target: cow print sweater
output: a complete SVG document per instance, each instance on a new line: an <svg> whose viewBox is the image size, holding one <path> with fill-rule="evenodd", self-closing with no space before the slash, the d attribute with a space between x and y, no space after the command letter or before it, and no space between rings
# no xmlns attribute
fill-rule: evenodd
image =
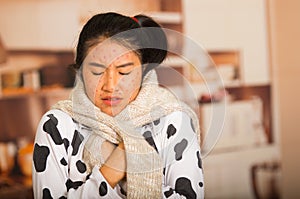
<svg viewBox="0 0 300 199"><path fill-rule="evenodd" d="M122 198L126 198L126 193L119 184L113 189L106 181L96 165L89 174L87 171L86 166L82 158L84 145L92 131L87 127L82 125L75 121L67 114L59 110L49 110L42 118L39 124L36 135L33 158L33 185L34 195L36 199L49 198L85 198L89 199L94 198L108 198L113 199ZM184 112L175 112L151 123L143 126L138 129L148 142L152 146L156 149L163 161L164 166L163 173L162 198L204 198L204 188L202 164L199 145L190 119Z"/></svg>

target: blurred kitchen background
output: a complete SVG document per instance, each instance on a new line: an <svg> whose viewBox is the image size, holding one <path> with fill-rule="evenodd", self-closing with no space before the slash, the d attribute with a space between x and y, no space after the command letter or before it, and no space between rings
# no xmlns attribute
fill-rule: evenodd
<svg viewBox="0 0 300 199"><path fill-rule="evenodd" d="M157 69L161 85L170 88L183 100L191 105L197 112L201 126L201 138L206 191L206 198L286 198L291 199L300 197L299 182L300 176L299 143L300 139L298 119L300 95L298 87L300 82L299 51L300 42L299 35L300 1L292 0L142 0L0 0L0 198L32 198L31 176L31 159L35 130L41 116L47 110L58 100L67 98L73 85L74 73L68 66L73 63L76 40L83 24L95 13L111 11L115 11L132 16L141 13L150 15L164 27L172 31L167 32L171 52L163 65ZM214 125L221 125L212 122L213 113L223 115L221 135L217 134L217 144L204 145L211 133L216 135ZM183 34L202 47L200 51L190 50L184 37L178 37L178 33ZM195 68L197 64L204 64L200 75ZM184 59L193 53L194 60ZM224 86L217 80L221 79Z"/></svg>

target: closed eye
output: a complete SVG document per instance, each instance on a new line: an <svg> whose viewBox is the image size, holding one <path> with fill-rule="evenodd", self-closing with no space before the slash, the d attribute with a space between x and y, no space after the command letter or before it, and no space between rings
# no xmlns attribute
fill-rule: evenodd
<svg viewBox="0 0 300 199"><path fill-rule="evenodd" d="M107 68L103 65L95 62L90 62L89 64L92 68L93 70L91 72L92 74L98 76L103 74L105 69ZM98 71L100 72L97 72Z"/></svg>
<svg viewBox="0 0 300 199"><path fill-rule="evenodd" d="M93 72L92 70L92 74L98 76L103 74L105 72Z"/></svg>
<svg viewBox="0 0 300 199"><path fill-rule="evenodd" d="M126 73L123 72L119 72L119 74L124 75L128 75L132 72L131 71Z"/></svg>
<svg viewBox="0 0 300 199"><path fill-rule="evenodd" d="M120 70L119 73L119 74L124 75L128 75L133 71L126 72L122 72L120 71L125 71L129 69L130 70L134 64L133 62L129 62L129 63L122 64L118 66L115 67Z"/></svg>

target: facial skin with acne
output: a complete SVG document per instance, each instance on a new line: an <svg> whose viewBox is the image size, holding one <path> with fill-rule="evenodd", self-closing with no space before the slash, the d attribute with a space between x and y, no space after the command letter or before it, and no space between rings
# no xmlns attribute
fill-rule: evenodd
<svg viewBox="0 0 300 199"><path fill-rule="evenodd" d="M112 116L116 115L124 109L131 101L135 99L138 94L142 80L142 66L139 56L134 51L130 51L126 48L113 41L106 41L106 42L97 44L94 48L90 50L83 63L82 69L82 73L86 91L88 96L96 106L100 108L102 112Z"/></svg>

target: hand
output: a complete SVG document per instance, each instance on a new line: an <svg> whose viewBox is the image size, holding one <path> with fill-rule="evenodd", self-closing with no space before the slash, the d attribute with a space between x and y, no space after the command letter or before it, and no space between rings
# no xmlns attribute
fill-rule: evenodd
<svg viewBox="0 0 300 199"><path fill-rule="evenodd" d="M101 146L101 151L102 163L105 163L109 157L116 148L119 145L113 144L114 143L108 141L104 141Z"/></svg>
<svg viewBox="0 0 300 199"><path fill-rule="evenodd" d="M112 188L114 188L118 182L124 178L126 174L126 159L124 143L122 141L113 151L109 157L107 159L105 163L100 169L100 171Z"/></svg>

